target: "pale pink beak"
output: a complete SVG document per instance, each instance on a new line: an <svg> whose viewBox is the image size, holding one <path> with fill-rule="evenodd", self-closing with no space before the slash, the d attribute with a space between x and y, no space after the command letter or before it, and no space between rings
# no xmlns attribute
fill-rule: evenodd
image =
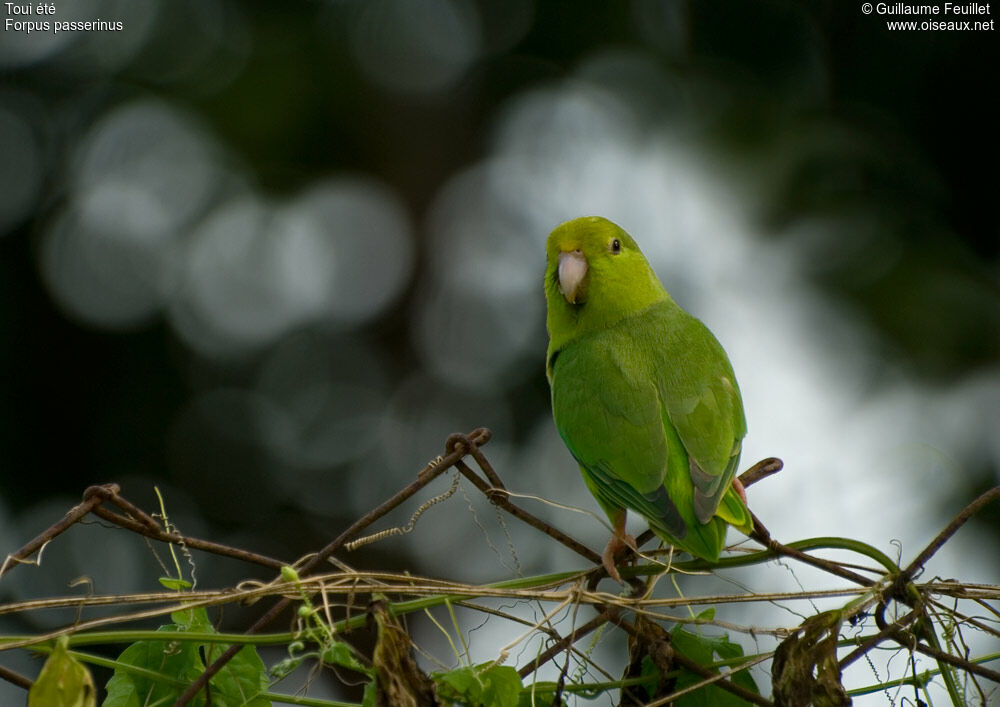
<svg viewBox="0 0 1000 707"><path fill-rule="evenodd" d="M558 274L560 291L570 304L578 304L582 299L582 287L588 268L588 262L580 250L576 250L569 252L561 252L558 256Z"/></svg>

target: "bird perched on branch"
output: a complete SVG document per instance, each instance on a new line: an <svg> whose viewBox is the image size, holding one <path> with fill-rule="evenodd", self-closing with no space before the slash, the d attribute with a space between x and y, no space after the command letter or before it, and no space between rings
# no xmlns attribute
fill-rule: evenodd
<svg viewBox="0 0 1000 707"><path fill-rule="evenodd" d="M753 527L743 488L735 477L746 425L740 392L728 357L710 330L674 302L660 282L634 240L618 226L600 217L582 217L560 225L548 237L545 282L548 334L547 375L551 388L554 421L562 438L579 465L585 482L612 522L613 534L601 558L610 577L622 582L614 562L621 552L636 543L625 531L627 508L642 515L656 534L670 545L712 562L718 559L729 524L749 535Z"/></svg>

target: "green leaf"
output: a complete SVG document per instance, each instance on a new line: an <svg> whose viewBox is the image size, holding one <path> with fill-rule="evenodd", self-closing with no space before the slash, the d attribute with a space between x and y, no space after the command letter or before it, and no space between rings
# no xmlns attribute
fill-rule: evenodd
<svg viewBox="0 0 1000 707"><path fill-rule="evenodd" d="M131 672L124 668L118 668L106 686L108 694L103 707L147 707L172 704L205 669L204 655L211 663L227 649L227 645L176 640L166 641L149 640L137 642L126 648L118 658L120 663L160 674L159 678ZM246 645L210 681L213 707L270 707L270 701L257 696L268 689L267 673L253 645ZM171 616L174 622L160 627L158 631L179 632L216 633L203 606L174 612ZM205 705L205 694L201 694L190 703L196 707Z"/></svg>
<svg viewBox="0 0 1000 707"><path fill-rule="evenodd" d="M436 673L431 676L439 685L439 691L442 696L460 700L465 699L476 699L482 696L483 685L476 675L473 667L463 667L443 673Z"/></svg>
<svg viewBox="0 0 1000 707"><path fill-rule="evenodd" d="M671 633L671 643L675 650L699 665L707 666L719 659L727 659L738 658L744 655L742 647L738 644L731 642L726 634L716 637L690 632L680 627L675 627ZM674 704L678 707L743 707L751 703L714 685L709 685L682 696ZM743 670L729 677L732 682L758 695L759 691L748 670ZM697 674L686 670L680 670L674 689L679 690L701 682L704 678Z"/></svg>
<svg viewBox="0 0 1000 707"><path fill-rule="evenodd" d="M277 682L283 679L298 669L308 656L306 655L301 655L287 658L271 666L269 673L272 680Z"/></svg>
<svg viewBox="0 0 1000 707"><path fill-rule="evenodd" d="M211 679L213 705L227 705L253 707L270 707L270 701L258 695L268 690L267 671L254 646L247 645L240 649L219 673ZM229 647L222 644L212 644L206 649L209 663L213 662Z"/></svg>
<svg viewBox="0 0 1000 707"><path fill-rule="evenodd" d="M186 590L191 588L192 584L186 580L178 578L166 577L162 577L158 580L165 588L178 591Z"/></svg>
<svg viewBox="0 0 1000 707"><path fill-rule="evenodd" d="M523 689L520 677L514 667L485 663L477 666L467 666L443 673L437 673L431 676L438 684L440 697L468 707L518 707Z"/></svg>
<svg viewBox="0 0 1000 707"><path fill-rule="evenodd" d="M29 691L27 703L29 707L96 707L96 688L88 669L68 652L68 637L61 636Z"/></svg>
<svg viewBox="0 0 1000 707"><path fill-rule="evenodd" d="M370 676L374 676L374 670L360 662L355 656L351 646L344 642L340 641L335 641L323 649L321 656L324 662L340 666Z"/></svg>
<svg viewBox="0 0 1000 707"><path fill-rule="evenodd" d="M159 680L118 669L106 685L108 695L102 707L139 707L145 705L170 704L182 694L187 684L195 680L205 668L195 643L156 641L138 641L126 648L117 660L124 664L163 674L167 679ZM157 629L161 631L177 631L181 628L173 624L168 624Z"/></svg>
<svg viewBox="0 0 1000 707"><path fill-rule="evenodd" d="M362 707L377 707L378 694L377 683L376 679L373 679L365 684L363 696Z"/></svg>
<svg viewBox="0 0 1000 707"><path fill-rule="evenodd" d="M516 707L522 688L522 682L520 676L515 668L509 666L495 665L485 672L481 677L485 678L488 686L484 696L486 705L497 705L497 707Z"/></svg>
<svg viewBox="0 0 1000 707"><path fill-rule="evenodd" d="M645 655L642 659L640 677L642 681L641 685L646 692L649 699L654 698L660 681L660 672L652 659L649 655Z"/></svg>
<svg viewBox="0 0 1000 707"><path fill-rule="evenodd" d="M196 607L191 609L186 609L171 613L171 618L176 626L182 631L192 632L215 633L214 627L211 623L205 607Z"/></svg>

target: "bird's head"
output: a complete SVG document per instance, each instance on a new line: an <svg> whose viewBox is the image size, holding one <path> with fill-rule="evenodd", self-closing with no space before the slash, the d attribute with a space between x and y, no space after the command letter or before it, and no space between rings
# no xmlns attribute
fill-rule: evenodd
<svg viewBox="0 0 1000 707"><path fill-rule="evenodd" d="M588 329L601 327L645 308L667 296L638 246L629 234L615 224L601 217L582 217L564 223L551 232L547 242L547 265L545 281L550 338L564 334L567 326L579 334Z"/></svg>

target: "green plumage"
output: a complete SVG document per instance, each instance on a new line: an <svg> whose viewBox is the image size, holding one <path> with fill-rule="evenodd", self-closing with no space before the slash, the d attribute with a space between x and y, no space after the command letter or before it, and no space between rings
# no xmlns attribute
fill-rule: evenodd
<svg viewBox="0 0 1000 707"><path fill-rule="evenodd" d="M556 427L581 469L586 484L613 522L622 520L626 508L640 513L663 540L698 557L715 561L723 546L728 523L749 534L753 521L741 498L732 487L746 426L740 394L729 360L717 340L702 323L679 307L667 294L634 241L619 227L603 218L589 217L566 222L551 233L547 246L546 294L549 341L547 368Z"/></svg>

